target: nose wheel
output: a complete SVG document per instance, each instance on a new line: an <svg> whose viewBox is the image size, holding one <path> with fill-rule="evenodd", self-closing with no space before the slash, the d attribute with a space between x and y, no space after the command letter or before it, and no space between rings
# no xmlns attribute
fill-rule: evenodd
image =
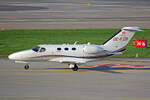
<svg viewBox="0 0 150 100"><path fill-rule="evenodd" d="M25 65L24 68L26 70L30 69L29 68L29 65Z"/></svg>

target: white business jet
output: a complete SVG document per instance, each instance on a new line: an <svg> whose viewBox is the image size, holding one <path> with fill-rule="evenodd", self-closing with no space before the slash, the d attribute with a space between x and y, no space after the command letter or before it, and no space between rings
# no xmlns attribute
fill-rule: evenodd
<svg viewBox="0 0 150 100"><path fill-rule="evenodd" d="M100 60L106 57L114 55L122 54L122 53L125 49L125 47L127 44L131 39L135 33L136 31L140 31L141 29L138 27L124 27L117 33L109 39L102 45L98 45L87 43L89 44L75 44L77 43L70 45L71 44L53 45L49 44L43 45L39 45L29 50L19 51L21 52L14 53L8 56L9 59L13 60L17 63L25 63L24 69L29 69L29 63L32 62L47 61L54 62L67 63L69 66L73 71L77 71L78 69L78 65L80 65L89 62ZM99 37L102 38L104 37Z"/></svg>

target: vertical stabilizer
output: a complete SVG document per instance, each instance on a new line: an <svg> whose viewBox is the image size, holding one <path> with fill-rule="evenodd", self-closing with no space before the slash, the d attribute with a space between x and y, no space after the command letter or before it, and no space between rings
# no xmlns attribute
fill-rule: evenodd
<svg viewBox="0 0 150 100"><path fill-rule="evenodd" d="M105 50L112 51L112 52L116 51L125 47L134 35L136 31L140 31L141 29L138 27L125 27L123 28L117 33L112 37L106 41L103 45L104 45Z"/></svg>

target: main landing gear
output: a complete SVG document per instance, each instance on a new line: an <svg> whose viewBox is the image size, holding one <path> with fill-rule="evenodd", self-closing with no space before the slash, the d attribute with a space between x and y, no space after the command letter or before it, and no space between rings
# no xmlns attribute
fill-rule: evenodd
<svg viewBox="0 0 150 100"><path fill-rule="evenodd" d="M74 71L78 71L78 67L77 64L69 64L69 67Z"/></svg>
<svg viewBox="0 0 150 100"><path fill-rule="evenodd" d="M29 69L29 65L27 63L24 67L25 70L28 70Z"/></svg>

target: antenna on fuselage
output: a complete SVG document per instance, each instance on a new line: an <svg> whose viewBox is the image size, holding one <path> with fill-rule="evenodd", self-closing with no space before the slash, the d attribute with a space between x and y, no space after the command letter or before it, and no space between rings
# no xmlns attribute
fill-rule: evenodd
<svg viewBox="0 0 150 100"><path fill-rule="evenodd" d="M87 45L90 45L92 43L88 42Z"/></svg>
<svg viewBox="0 0 150 100"><path fill-rule="evenodd" d="M75 41L74 45L76 45L78 41Z"/></svg>

